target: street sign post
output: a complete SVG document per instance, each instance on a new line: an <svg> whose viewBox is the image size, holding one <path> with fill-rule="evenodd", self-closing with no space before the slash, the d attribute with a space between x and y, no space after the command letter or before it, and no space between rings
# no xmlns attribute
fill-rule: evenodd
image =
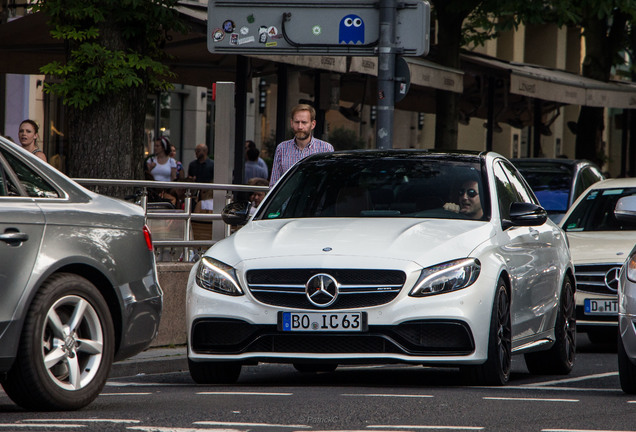
<svg viewBox="0 0 636 432"><path fill-rule="evenodd" d="M376 0L349 1L333 0L323 0L319 2L270 0L265 2L261 0L222 1L210 0L208 4L208 50L213 53L242 54L261 54L332 55L373 56L377 54L380 36L380 9ZM425 56L429 51L430 5L422 0L402 1L396 12L395 49L405 56Z"/></svg>
<svg viewBox="0 0 636 432"><path fill-rule="evenodd" d="M378 99L377 106L378 118L376 130L377 148L387 149L392 147L394 104L405 96L410 82L404 71L404 65L399 61L396 78L396 60L400 56L424 56L429 52L430 6L426 0L352 0L322 0L316 3L303 0L208 0L208 29L207 46L211 53L250 55L311 55L378 56ZM398 89L396 98L396 81Z"/></svg>

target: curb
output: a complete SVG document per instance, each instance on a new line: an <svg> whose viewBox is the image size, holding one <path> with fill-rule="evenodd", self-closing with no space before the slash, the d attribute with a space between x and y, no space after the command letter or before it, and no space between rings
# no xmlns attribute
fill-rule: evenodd
<svg viewBox="0 0 636 432"><path fill-rule="evenodd" d="M176 348L163 348L149 349L133 357L113 364L110 373L109 378L119 378L147 374L166 373L188 371L187 355L185 346Z"/></svg>

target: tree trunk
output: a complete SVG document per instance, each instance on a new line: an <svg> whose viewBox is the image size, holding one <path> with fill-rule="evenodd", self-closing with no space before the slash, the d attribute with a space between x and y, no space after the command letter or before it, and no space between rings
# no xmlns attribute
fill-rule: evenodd
<svg viewBox="0 0 636 432"><path fill-rule="evenodd" d="M141 85L111 93L82 110L74 108L68 108L70 152L68 171L71 177L107 179L143 179L144 144L145 138L144 126L148 91L148 80L146 76ZM128 47L118 29L107 23L100 27L100 44L112 50L126 50ZM110 195L121 196L131 192L120 188L100 188L98 192Z"/></svg>
<svg viewBox="0 0 636 432"><path fill-rule="evenodd" d="M437 15L438 29L438 60L441 65L460 70L460 50L462 42L462 24L469 11L462 10L447 0L433 1ZM435 140L435 149L458 149L458 115L460 95L451 91L436 90L436 117Z"/></svg>
<svg viewBox="0 0 636 432"><path fill-rule="evenodd" d="M595 14L583 22L586 52L582 70L582 76L605 82L609 81L614 58L617 54L626 35L626 27L627 17L623 14L616 12L611 21L606 18L598 18ZM575 147L575 157L589 159L602 167L605 161L605 151L602 140L603 131L605 127L604 122L604 107L598 107L582 106L580 112L578 120ZM612 23L608 28L608 21Z"/></svg>

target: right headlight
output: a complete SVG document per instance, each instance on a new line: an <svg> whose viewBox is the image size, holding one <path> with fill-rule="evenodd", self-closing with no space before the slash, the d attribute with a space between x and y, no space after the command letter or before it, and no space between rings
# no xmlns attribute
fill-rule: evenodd
<svg viewBox="0 0 636 432"><path fill-rule="evenodd" d="M199 286L205 289L222 294L237 296L244 294L237 281L236 272L234 268L209 257L204 257L199 261L196 276L196 281Z"/></svg>
<svg viewBox="0 0 636 432"><path fill-rule="evenodd" d="M420 297L444 293L459 290L467 287L474 283L479 275L481 267L480 263L477 259L471 258L457 260L448 262L431 267L423 269L420 276L413 289L411 290L410 295L414 297Z"/></svg>

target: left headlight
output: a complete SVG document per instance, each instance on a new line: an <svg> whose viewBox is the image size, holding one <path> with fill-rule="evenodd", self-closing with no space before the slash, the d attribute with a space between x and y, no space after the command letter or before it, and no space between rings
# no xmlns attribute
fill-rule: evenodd
<svg viewBox="0 0 636 432"><path fill-rule="evenodd" d="M203 257L198 264L196 276L196 281L199 286L205 289L218 293L235 296L244 295L237 281L236 272L234 268L214 259L207 257Z"/></svg>
<svg viewBox="0 0 636 432"><path fill-rule="evenodd" d="M627 279L632 282L636 282L636 254L631 254L627 260L625 264L625 268L626 274Z"/></svg>
<svg viewBox="0 0 636 432"><path fill-rule="evenodd" d="M480 262L476 259L470 258L466 258L445 263L424 269L414 287L410 292L410 296L419 297L444 293L459 290L467 287L474 283L479 275L481 267Z"/></svg>

